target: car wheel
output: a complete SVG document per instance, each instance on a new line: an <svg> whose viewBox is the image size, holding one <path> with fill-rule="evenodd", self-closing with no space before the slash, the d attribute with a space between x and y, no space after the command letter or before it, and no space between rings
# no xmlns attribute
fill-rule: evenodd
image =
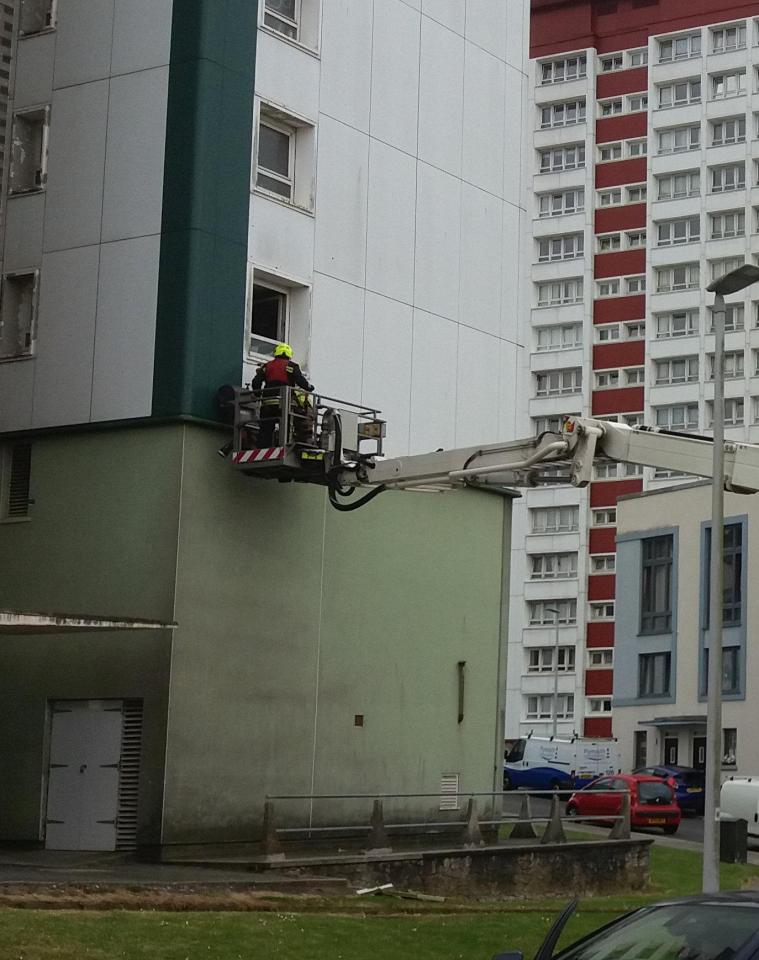
<svg viewBox="0 0 759 960"><path fill-rule="evenodd" d="M578 813L577 808L572 804L568 804L566 810L566 815L573 818L577 817Z"/></svg>
<svg viewBox="0 0 759 960"><path fill-rule="evenodd" d="M665 835L672 835L676 833L678 829L679 824L672 825L667 825L662 828Z"/></svg>

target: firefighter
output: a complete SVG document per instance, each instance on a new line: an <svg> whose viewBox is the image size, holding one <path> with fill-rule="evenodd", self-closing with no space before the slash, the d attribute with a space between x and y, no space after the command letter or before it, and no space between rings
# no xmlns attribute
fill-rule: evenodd
<svg viewBox="0 0 759 960"><path fill-rule="evenodd" d="M260 447L269 447L273 445L275 428L281 416L281 400L282 388L289 386L298 387L307 392L312 392L314 388L304 376L299 366L293 359L293 350L289 344L281 343L276 346L272 360L260 365L251 384L251 390L262 390L259 435L258 442ZM284 443L284 438L280 438L280 443Z"/></svg>

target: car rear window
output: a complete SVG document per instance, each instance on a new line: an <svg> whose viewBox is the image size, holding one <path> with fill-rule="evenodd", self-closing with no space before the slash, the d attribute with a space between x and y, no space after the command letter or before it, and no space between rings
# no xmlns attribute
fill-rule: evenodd
<svg viewBox="0 0 759 960"><path fill-rule="evenodd" d="M642 781L638 783L638 796L641 803L658 803L663 804L672 802L672 790L668 784L662 782L652 781Z"/></svg>
<svg viewBox="0 0 759 960"><path fill-rule="evenodd" d="M678 775L678 779L682 781L688 787L704 787L705 778L703 773L695 772L686 773Z"/></svg>
<svg viewBox="0 0 759 960"><path fill-rule="evenodd" d="M759 909L756 904L715 903L670 904L637 913L612 928L589 937L559 954L562 960L718 960L728 960L754 935L759 932Z"/></svg>

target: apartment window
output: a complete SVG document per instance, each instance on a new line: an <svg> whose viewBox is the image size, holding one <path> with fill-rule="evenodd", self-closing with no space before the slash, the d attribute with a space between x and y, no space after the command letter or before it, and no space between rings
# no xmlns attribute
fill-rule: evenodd
<svg viewBox="0 0 759 960"><path fill-rule="evenodd" d="M673 557L673 535L644 538L641 544L642 554L641 619L641 633L653 634L670 632L672 624L672 598L671 593Z"/></svg>
<svg viewBox="0 0 759 960"><path fill-rule="evenodd" d="M725 332L743 331L745 324L744 304L731 304L726 306L724 321L724 326ZM710 325L709 332L714 333L714 324L713 309L709 307ZM728 271L723 271L714 275L714 278L721 276Z"/></svg>
<svg viewBox="0 0 759 960"><path fill-rule="evenodd" d="M610 252L621 249L621 235L618 233L597 237L597 248L600 253Z"/></svg>
<svg viewBox="0 0 759 960"><path fill-rule="evenodd" d="M712 75L711 80L711 87L712 99L723 99L743 94L746 88L746 74L745 70L735 71L735 72L716 75Z"/></svg>
<svg viewBox="0 0 759 960"><path fill-rule="evenodd" d="M540 352L573 349L582 345L582 326L578 324L563 324L537 328L537 338L536 349Z"/></svg>
<svg viewBox="0 0 759 960"><path fill-rule="evenodd" d="M616 508L607 508L603 509L597 509L592 511L592 520L593 526L612 526L616 524Z"/></svg>
<svg viewBox="0 0 759 960"><path fill-rule="evenodd" d="M534 432L537 437L545 433L554 433L561 434L565 414L534 418L533 421ZM579 413L571 413L566 416L579 416Z"/></svg>
<svg viewBox="0 0 759 960"><path fill-rule="evenodd" d="M558 396L580 392L582 387L582 368L567 368L536 374L537 387L536 392L538 396Z"/></svg>
<svg viewBox="0 0 759 960"><path fill-rule="evenodd" d="M669 696L670 690L671 653L639 654L639 697L664 697Z"/></svg>
<svg viewBox="0 0 759 960"><path fill-rule="evenodd" d="M624 326L626 339L643 339L645 336L645 322L637 321L635 322L625 323Z"/></svg>
<svg viewBox="0 0 759 960"><path fill-rule="evenodd" d="M599 147L599 161L604 162L619 160L622 155L622 145L620 141L619 143L605 144Z"/></svg>
<svg viewBox="0 0 759 960"><path fill-rule="evenodd" d="M745 117L735 117L711 122L712 144L714 146L745 142L746 134L746 122Z"/></svg>
<svg viewBox="0 0 759 960"><path fill-rule="evenodd" d="M36 334L36 325L38 302L38 292L39 274L37 270L23 273L11 273L3 276L0 291L0 359L16 359L33 355Z"/></svg>
<svg viewBox="0 0 759 960"><path fill-rule="evenodd" d="M628 96L627 100L628 108L628 112L637 112L646 111L648 108L648 98L647 94L637 94Z"/></svg>
<svg viewBox="0 0 759 960"><path fill-rule="evenodd" d="M531 626L547 626L556 624L557 620L559 625L575 625L577 617L577 600L573 599L558 599L529 601L528 606L528 621Z"/></svg>
<svg viewBox="0 0 759 960"><path fill-rule="evenodd" d="M655 418L656 426L673 431L686 431L698 429L698 403L693 403L655 407Z"/></svg>
<svg viewBox="0 0 759 960"><path fill-rule="evenodd" d="M700 145L700 125L663 129L658 131L658 144L657 148L659 154L667 154L676 153L699 149Z"/></svg>
<svg viewBox="0 0 759 960"><path fill-rule="evenodd" d="M26 36L41 32L55 26L55 0L24 0L21 4L19 22L19 36Z"/></svg>
<svg viewBox="0 0 759 960"><path fill-rule="evenodd" d="M745 189L745 163L738 163L719 167L711 168L711 179L712 177L711 189L713 193L733 191Z"/></svg>
<svg viewBox="0 0 759 960"><path fill-rule="evenodd" d="M615 570L615 554L609 554L605 555L595 555L591 556L591 573L613 573Z"/></svg>
<svg viewBox="0 0 759 960"><path fill-rule="evenodd" d="M612 702L611 698L605 697L592 697L588 699L588 712L591 714L595 714L612 713Z"/></svg>
<svg viewBox="0 0 759 960"><path fill-rule="evenodd" d="M661 222L657 224L657 245L662 246L687 243L699 240L700 234L700 219L698 215L686 218Z"/></svg>
<svg viewBox="0 0 759 960"><path fill-rule="evenodd" d="M540 172L554 172L582 168L585 164L585 144L573 144L566 146L540 151Z"/></svg>
<svg viewBox="0 0 759 960"><path fill-rule="evenodd" d="M744 402L743 398L726 398L724 402L724 425L727 427L744 425ZM714 419L713 412L713 404L711 401L707 403L707 409L708 427L713 426Z"/></svg>
<svg viewBox="0 0 759 960"><path fill-rule="evenodd" d="M621 188L614 188L616 189L598 192L598 206L603 207L622 204L622 195Z"/></svg>
<svg viewBox="0 0 759 960"><path fill-rule="evenodd" d="M582 233L538 239L538 262L548 262L581 258L584 253L584 237Z"/></svg>
<svg viewBox="0 0 759 960"><path fill-rule="evenodd" d="M686 59L693 57L700 56L701 52L701 37L700 32L683 36L659 41L659 62L668 62Z"/></svg>
<svg viewBox="0 0 759 960"><path fill-rule="evenodd" d="M645 202L647 197L647 187L644 185L634 186L626 187L626 203L638 203Z"/></svg>
<svg viewBox="0 0 759 960"><path fill-rule="evenodd" d="M583 281L581 277L571 279L537 284L537 306L552 306L582 302L583 296Z"/></svg>
<svg viewBox="0 0 759 960"><path fill-rule="evenodd" d="M613 278L597 282L597 295L599 298L620 296L620 278Z"/></svg>
<svg viewBox="0 0 759 960"><path fill-rule="evenodd" d="M723 728L723 749L722 766L737 766L737 728ZM723 652L723 664L724 662L724 650Z"/></svg>
<svg viewBox="0 0 759 960"><path fill-rule="evenodd" d="M257 187L288 201L292 201L293 197L295 154L295 130L268 117L262 115L259 123L258 136L257 170L256 183Z"/></svg>
<svg viewBox="0 0 759 960"><path fill-rule="evenodd" d="M557 651L554 646L527 649L527 673L551 673L555 672L562 673L575 672L575 648L571 646L559 646ZM554 656L556 652L556 665L554 668Z"/></svg>
<svg viewBox="0 0 759 960"><path fill-rule="evenodd" d="M594 602L590 604L590 616L591 620L610 620L614 618L614 601L610 602Z"/></svg>
<svg viewBox="0 0 759 960"><path fill-rule="evenodd" d="M0 492L2 496L0 514L0 518L6 520L19 519L28 516L31 500L29 496L32 447L30 443L8 444L0 453Z"/></svg>
<svg viewBox="0 0 759 960"><path fill-rule="evenodd" d="M701 102L701 83L700 78L687 79L660 86L658 104L660 108L668 108Z"/></svg>
<svg viewBox="0 0 759 960"><path fill-rule="evenodd" d="M723 625L728 626L739 624L742 620L742 571L743 565L742 546L742 524L725 524L723 534L723 576L724 580ZM711 528L707 528L705 540L705 588L704 597L706 605L705 618L705 628L709 628Z"/></svg>
<svg viewBox="0 0 759 960"><path fill-rule="evenodd" d="M699 329L698 318L698 310L693 309L660 314L656 315L656 339L662 339L696 335Z"/></svg>
<svg viewBox="0 0 759 960"><path fill-rule="evenodd" d="M624 69L624 57L622 53L604 57L600 58L600 66L601 72L612 72Z"/></svg>
<svg viewBox="0 0 759 960"><path fill-rule="evenodd" d="M699 361L697 356L693 357L672 358L655 362L655 385L666 385L693 382L698 380Z"/></svg>
<svg viewBox="0 0 759 960"><path fill-rule="evenodd" d="M542 218L559 216L572 213L581 212L584 208L584 189L573 189L551 194L539 194L539 217Z"/></svg>
<svg viewBox="0 0 759 960"><path fill-rule="evenodd" d="M627 141L627 155L630 157L639 157L647 155L647 139L640 139L642 140Z"/></svg>
<svg viewBox="0 0 759 960"><path fill-rule="evenodd" d="M288 299L286 290L254 282L251 295L251 316L248 352L258 356L272 356L276 344L288 340Z"/></svg>
<svg viewBox="0 0 759 960"><path fill-rule="evenodd" d="M264 25L292 39L298 40L300 15L300 0L264 0Z"/></svg>
<svg viewBox="0 0 759 960"><path fill-rule="evenodd" d="M699 263L693 263L659 268L655 271L656 277L656 291L661 293L682 290L693 289L699 287Z"/></svg>
<svg viewBox="0 0 759 960"><path fill-rule="evenodd" d="M660 200L669 199L676 199L699 195L700 191L700 175L698 171L687 172L657 177L658 194L656 198Z"/></svg>
<svg viewBox="0 0 759 960"><path fill-rule="evenodd" d="M643 66L648 63L648 48L641 48L641 49L628 52L629 64L631 68Z"/></svg>
<svg viewBox="0 0 759 960"><path fill-rule="evenodd" d="M577 100L552 104L541 108L541 129L554 128L577 124L585 121L586 100L582 98Z"/></svg>
<svg viewBox="0 0 759 960"><path fill-rule="evenodd" d="M618 479L620 471L620 465L616 463L599 461L594 464L594 475L596 480L613 480Z"/></svg>
<svg viewBox="0 0 759 960"><path fill-rule="evenodd" d="M601 117L608 117L620 114L623 112L623 100L620 98L616 98L612 100L599 101L599 112Z"/></svg>
<svg viewBox="0 0 759 960"><path fill-rule="evenodd" d="M609 324L607 325L596 326L595 330L597 342L602 343L615 341L620 339L621 333L620 324Z"/></svg>
<svg viewBox="0 0 759 960"><path fill-rule="evenodd" d="M553 718L554 699L552 695L526 696L526 720L545 720ZM570 694L558 694L556 701L556 718L560 720L572 720L574 716L574 696Z"/></svg>
<svg viewBox="0 0 759 960"><path fill-rule="evenodd" d="M578 55L540 64L541 84L547 84L556 83L583 78L587 75L587 60L585 55Z"/></svg>
<svg viewBox="0 0 759 960"><path fill-rule="evenodd" d="M45 107L33 110L17 112L13 115L9 183L9 193L14 195L43 189L46 185L47 141L49 122L49 109Z"/></svg>
<svg viewBox="0 0 759 960"><path fill-rule="evenodd" d="M595 372L595 389L610 389L617 388L619 384L620 375L618 370L609 370L607 371Z"/></svg>
<svg viewBox="0 0 759 960"><path fill-rule="evenodd" d="M588 650L588 666L590 669L609 668L613 666L613 649L601 648L603 649L592 649Z"/></svg>
<svg viewBox="0 0 759 960"><path fill-rule="evenodd" d="M644 247L646 244L646 231L634 231L625 233L626 244L627 248L633 248Z"/></svg>
<svg viewBox="0 0 759 960"><path fill-rule="evenodd" d="M569 505L556 507L534 508L530 510L532 521L532 533L537 534L568 532L578 531L579 526L579 505Z"/></svg>
<svg viewBox="0 0 759 960"><path fill-rule="evenodd" d="M717 239L744 236L745 232L745 212L742 210L736 210L710 216L711 232L711 239Z"/></svg>
<svg viewBox="0 0 759 960"><path fill-rule="evenodd" d="M740 24L732 26L714 29L711 31L712 43L712 53L720 53L746 48L746 24Z"/></svg>
<svg viewBox="0 0 759 960"><path fill-rule="evenodd" d="M625 292L629 295L638 294L646 291L646 279L644 275L625 278Z"/></svg>
<svg viewBox="0 0 759 960"><path fill-rule="evenodd" d="M557 553L535 554L530 555L531 570L530 578L536 580L572 579L577 577L577 552L573 553Z"/></svg>
<svg viewBox="0 0 759 960"><path fill-rule="evenodd" d="M710 274L711 280L717 279L737 268L743 265L744 261L743 257L732 257L709 261ZM734 309L737 305L743 309L743 305L738 305L732 304L727 307L728 310ZM710 328L713 330L713 323Z"/></svg>
<svg viewBox="0 0 759 960"><path fill-rule="evenodd" d="M625 371L625 383L627 386L636 385L643 385L645 382L645 369L642 367L637 367L633 368L627 368ZM629 467L633 465L628 465Z"/></svg>

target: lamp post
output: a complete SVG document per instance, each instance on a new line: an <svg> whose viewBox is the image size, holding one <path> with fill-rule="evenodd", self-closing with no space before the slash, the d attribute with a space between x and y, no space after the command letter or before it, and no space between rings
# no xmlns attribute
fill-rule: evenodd
<svg viewBox="0 0 759 960"><path fill-rule="evenodd" d="M558 700L559 636L559 610L556 608L548 608L547 606L546 611L554 615L555 642L554 647L553 674L552 729L552 737L556 738L557 734L558 714Z"/></svg>
<svg viewBox="0 0 759 960"><path fill-rule="evenodd" d="M724 456L724 373L725 295L738 292L759 279L759 267L745 263L709 284L706 290L714 293L713 320L715 343L713 366L714 391L713 414L713 449L709 621L709 644L707 686L707 726L705 768L705 796L702 889L705 893L719 892L719 801L721 784L722 692L723 657L722 652L723 617Z"/></svg>

